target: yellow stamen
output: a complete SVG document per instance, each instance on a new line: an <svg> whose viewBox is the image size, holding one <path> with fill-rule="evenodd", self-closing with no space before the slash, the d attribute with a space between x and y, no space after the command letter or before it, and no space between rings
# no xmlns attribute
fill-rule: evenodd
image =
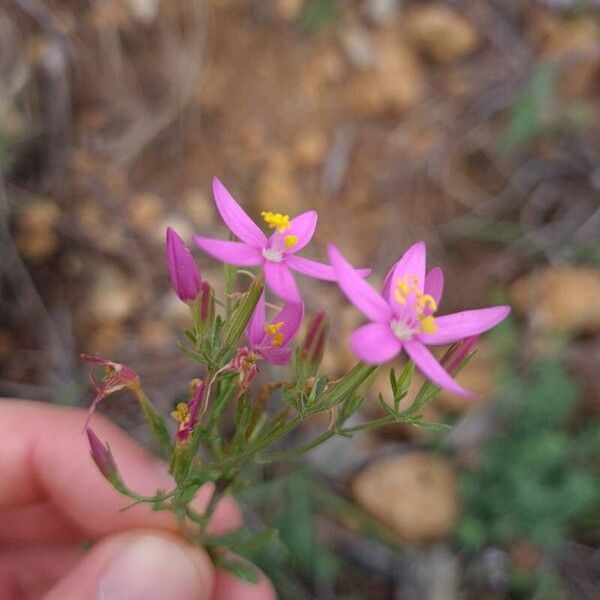
<svg viewBox="0 0 600 600"><path fill-rule="evenodd" d="M284 239L284 244L286 248L290 248L294 246L298 243L298 236L293 234L289 234L291 235L287 235Z"/></svg>
<svg viewBox="0 0 600 600"><path fill-rule="evenodd" d="M177 404L175 409L170 413L172 418L179 423L182 424L186 423L189 417L189 409L187 403L181 402Z"/></svg>
<svg viewBox="0 0 600 600"><path fill-rule="evenodd" d="M281 234L291 227L289 216L279 213L274 213L270 211L264 211L260 214L271 229L277 229Z"/></svg>
<svg viewBox="0 0 600 600"><path fill-rule="evenodd" d="M278 333L284 325L283 321L279 322L270 324L265 327L265 332L269 335L274 335Z"/></svg>
<svg viewBox="0 0 600 600"><path fill-rule="evenodd" d="M430 315L421 319L421 330L425 333L434 333L439 328L435 324L434 317Z"/></svg>
<svg viewBox="0 0 600 600"><path fill-rule="evenodd" d="M284 341L284 337L283 333L279 332L274 335L271 343L272 347L280 347Z"/></svg>
<svg viewBox="0 0 600 600"><path fill-rule="evenodd" d="M435 300L431 295L427 294L418 294L418 303L422 310L428 308L433 312L437 312L437 304Z"/></svg>

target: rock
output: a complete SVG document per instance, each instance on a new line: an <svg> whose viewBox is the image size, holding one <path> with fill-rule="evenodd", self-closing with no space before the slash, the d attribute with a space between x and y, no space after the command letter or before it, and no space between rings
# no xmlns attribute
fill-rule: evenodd
<svg viewBox="0 0 600 600"><path fill-rule="evenodd" d="M494 354L490 345L480 341L475 354L469 362L454 378L468 390L474 392L479 396L479 400L470 400L442 389L437 395L434 400L435 405L447 412L454 414L461 414L470 409L479 407L493 396L495 390L494 367Z"/></svg>
<svg viewBox="0 0 600 600"><path fill-rule="evenodd" d="M274 9L275 13L281 20L289 22L296 20L299 16L304 6L304 0L275 0L274 5Z"/></svg>
<svg viewBox="0 0 600 600"><path fill-rule="evenodd" d="M295 141L293 150L295 163L300 167L307 168L313 168L320 165L324 160L327 149L327 137L322 131L315 129L309 129L301 132L298 136Z"/></svg>
<svg viewBox="0 0 600 600"><path fill-rule="evenodd" d="M160 0L126 0L126 3L131 13L137 20L146 25L152 24L155 20L158 14L160 5Z"/></svg>
<svg viewBox="0 0 600 600"><path fill-rule="evenodd" d="M161 312L167 322L176 327L185 328L189 328L192 324L191 316L189 307L177 297L174 292L169 292L160 300Z"/></svg>
<svg viewBox="0 0 600 600"><path fill-rule="evenodd" d="M169 214L152 229L153 236L153 240L157 245L161 246L165 244L166 229L169 227L173 228L190 249L195 248L195 246L192 239L194 234L198 233L191 224L189 219L187 219L179 214Z"/></svg>
<svg viewBox="0 0 600 600"><path fill-rule="evenodd" d="M155 230L158 224L163 217L163 204L162 199L158 195L150 193L140 193L133 196L130 201L128 207L128 211L129 219L134 229L143 234L148 234Z"/></svg>
<svg viewBox="0 0 600 600"><path fill-rule="evenodd" d="M349 63L354 67L358 69L366 69L372 67L376 61L376 50L370 34L365 28L357 26L353 26L348 28L342 33L341 38L342 46Z"/></svg>
<svg viewBox="0 0 600 600"><path fill-rule="evenodd" d="M583 94L592 89L600 72L600 22L590 17L572 20L558 19L548 19L542 39L542 55L548 59L559 61L560 72L558 86L562 96L568 100L580 99Z"/></svg>
<svg viewBox="0 0 600 600"><path fill-rule="evenodd" d="M479 35L469 21L449 7L443 4L434 3L418 7L409 12L404 21L406 30L416 47L430 58L441 63L449 63L462 58L471 53L479 43Z"/></svg>
<svg viewBox="0 0 600 600"><path fill-rule="evenodd" d="M388 25L394 21L400 12L400 0L364 0L362 6L362 10L365 16L374 24L380 26Z"/></svg>
<svg viewBox="0 0 600 600"><path fill-rule="evenodd" d="M139 337L142 347L151 350L163 348L176 340L176 333L171 331L162 320L151 319L147 319L142 321L139 327Z"/></svg>
<svg viewBox="0 0 600 600"><path fill-rule="evenodd" d="M95 272L95 278L89 296L87 307L92 320L96 322L118 322L131 316L137 304L137 296L134 279L116 268L108 265L102 265Z"/></svg>
<svg viewBox="0 0 600 600"><path fill-rule="evenodd" d="M391 528L401 539L409 543L420 543L442 538L452 532L458 513L459 507L457 491L457 483L453 468L446 460L434 454L415 452L387 458L376 462L360 474L353 482L353 494L360 505Z"/></svg>
<svg viewBox="0 0 600 600"><path fill-rule="evenodd" d="M86 344L86 351L92 354L96 354L109 356L123 348L123 342L127 334L126 330L121 323L115 322L103 322L97 324L92 330L88 338L89 345Z"/></svg>
<svg viewBox="0 0 600 600"><path fill-rule="evenodd" d="M55 229L60 217L60 211L56 204L50 200L40 199L29 203L18 218L17 227L16 244L22 256L29 260L41 261L53 254L58 249L58 239Z"/></svg>
<svg viewBox="0 0 600 600"><path fill-rule="evenodd" d="M530 319L534 327L547 331L568 333L593 332L600 332L600 270L589 267L554 267L550 266L526 275L517 280L510 289L510 296L517 311Z"/></svg>
<svg viewBox="0 0 600 600"><path fill-rule="evenodd" d="M374 117L385 116L390 113L402 113L414 107L422 99L424 92L423 74L418 58L410 46L405 43L393 32L387 30L379 32L375 40L376 58L373 68L365 72L350 82L348 93L350 107L361 116L368 117Z"/></svg>

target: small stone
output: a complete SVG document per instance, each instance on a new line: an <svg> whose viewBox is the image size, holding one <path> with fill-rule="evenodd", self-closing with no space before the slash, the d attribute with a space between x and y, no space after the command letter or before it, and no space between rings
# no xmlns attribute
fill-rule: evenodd
<svg viewBox="0 0 600 600"><path fill-rule="evenodd" d="M363 117L376 117L385 116L389 113L402 113L414 108L423 96L424 92L423 72L418 59L411 47L405 43L393 32L385 30L379 33L375 40L376 52L376 59L373 68L362 73L358 78L354 78L350 84L348 95L350 106Z"/></svg>
<svg viewBox="0 0 600 600"><path fill-rule="evenodd" d="M104 265L95 270L95 278L91 289L87 306L90 315L95 322L117 322L130 317L137 304L137 296L133 278L128 276L120 270L112 266Z"/></svg>
<svg viewBox="0 0 600 600"><path fill-rule="evenodd" d="M376 50L372 39L368 31L364 28L356 26L352 26L344 31L341 37L342 45L349 63L354 67L358 69L366 69L371 67L375 64L376 58Z"/></svg>
<svg viewBox="0 0 600 600"><path fill-rule="evenodd" d="M284 21L290 22L296 20L299 16L304 4L304 0L275 0L274 6L275 14Z"/></svg>
<svg viewBox="0 0 600 600"><path fill-rule="evenodd" d="M169 292L160 300L161 312L167 322L175 327L188 328L192 325L190 310L187 304L181 301L174 292Z"/></svg>
<svg viewBox="0 0 600 600"><path fill-rule="evenodd" d="M93 329L87 339L89 340L89 346L86 345L86 350L91 354L107 355L109 356L120 349L126 336L126 331L121 323L108 321L106 322L98 323Z"/></svg>
<svg viewBox="0 0 600 600"><path fill-rule="evenodd" d="M400 0L364 0L362 7L363 12L370 21L376 25L381 26L388 25L394 21L398 15L400 10Z"/></svg>
<svg viewBox="0 0 600 600"><path fill-rule="evenodd" d="M153 23L157 17L160 6L160 0L126 0L126 3L131 13L137 20L146 25L149 25Z"/></svg>
<svg viewBox="0 0 600 600"><path fill-rule="evenodd" d="M54 231L60 217L60 209L50 200L42 199L31 202L19 216L18 221L16 240L17 246L20 252L26 259L39 261L47 258L58 249L58 237Z"/></svg>
<svg viewBox="0 0 600 600"><path fill-rule="evenodd" d="M409 12L404 21L406 30L416 47L430 58L441 63L448 63L462 58L471 53L479 43L479 35L469 21L446 5L434 3L418 7Z"/></svg>
<svg viewBox="0 0 600 600"><path fill-rule="evenodd" d="M139 330L140 342L142 346L148 349L153 350L162 348L168 345L171 341L175 339L167 325L161 320L151 319L146 319L140 325Z"/></svg>
<svg viewBox="0 0 600 600"><path fill-rule="evenodd" d="M589 267L553 267L549 266L526 275L517 280L511 287L510 294L516 310L531 320L533 327L546 331L569 333L600 332L600 270Z"/></svg>
<svg viewBox="0 0 600 600"><path fill-rule="evenodd" d="M430 453L414 452L379 460L357 476L353 483L353 495L363 508L387 525L404 541L411 543L420 543L442 538L451 532L455 524L459 509L456 476L450 463L441 457Z"/></svg>
<svg viewBox="0 0 600 600"><path fill-rule="evenodd" d="M156 225L152 232L154 241L157 245L161 246L165 244L166 234L167 227L173 228L182 239L187 246L191 249L194 247L192 239L194 234L198 233L188 219L178 214L171 214L166 216L163 220Z"/></svg>
<svg viewBox="0 0 600 600"><path fill-rule="evenodd" d="M162 199L158 195L150 193L139 193L131 198L128 208L128 213L131 224L137 231L143 234L147 234L155 229L158 223L163 217L163 204Z"/></svg>
<svg viewBox="0 0 600 600"><path fill-rule="evenodd" d="M306 168L312 168L318 166L323 162L327 149L327 139L324 133L318 130L304 130L297 138L294 145L294 158L297 165Z"/></svg>

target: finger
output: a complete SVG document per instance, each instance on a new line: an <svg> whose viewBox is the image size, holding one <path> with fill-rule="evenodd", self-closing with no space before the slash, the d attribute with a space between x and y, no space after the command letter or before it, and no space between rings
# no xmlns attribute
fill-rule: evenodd
<svg viewBox="0 0 600 600"><path fill-rule="evenodd" d="M214 575L209 557L202 549L190 546L171 536L146 531L109 536L94 546L63 579L58 582L43 600L138 600L163 600L169 598L180 600L210 600L213 588Z"/></svg>
<svg viewBox="0 0 600 600"><path fill-rule="evenodd" d="M276 600L277 596L273 587L269 580L264 574L260 573L260 577L257 583L251 583L243 581L230 572L220 570L216 572L213 600Z"/></svg>
<svg viewBox="0 0 600 600"><path fill-rule="evenodd" d="M71 545L54 545L37 548L1 548L0 553L0 597L4 600L33 600L41 597L44 592L51 588L64 573L71 569L81 557L83 552L80 547Z"/></svg>
<svg viewBox="0 0 600 600"><path fill-rule="evenodd" d="M153 512L144 504L123 512L119 511L128 502L104 480L91 460L86 436L81 433L87 413L77 409L53 406L33 402L0 400L0 480L0 510L48 500L85 535L95 537L133 527L158 527L175 531L178 527L172 516L165 512ZM174 484L163 463L150 456L120 429L105 419L97 416L93 425L100 439L109 443L123 479L130 488L141 494L152 495L157 489L170 490ZM240 521L239 510L232 499L225 498L215 513L213 527L218 531L236 526ZM209 490L203 490L199 502L203 502Z"/></svg>
<svg viewBox="0 0 600 600"><path fill-rule="evenodd" d="M73 542L81 538L81 534L79 530L62 512L49 502L42 502L34 504L0 510L0 541L9 542L37 540L39 542L49 542L60 543Z"/></svg>

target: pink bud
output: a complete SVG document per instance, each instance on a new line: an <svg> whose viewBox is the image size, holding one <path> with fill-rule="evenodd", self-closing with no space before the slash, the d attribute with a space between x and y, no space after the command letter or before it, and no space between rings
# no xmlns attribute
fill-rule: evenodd
<svg viewBox="0 0 600 600"><path fill-rule="evenodd" d="M90 448L90 453L93 460L104 477L112 482L119 478L117 467L110 450L108 446L103 444L91 428L87 427L86 432L88 437Z"/></svg>
<svg viewBox="0 0 600 600"><path fill-rule="evenodd" d="M319 367L323 357L325 342L327 331L327 320L324 312L321 311L314 316L309 325L302 345L301 356L303 360L311 372L315 372Z"/></svg>
<svg viewBox="0 0 600 600"><path fill-rule="evenodd" d="M215 305L214 294L211 286L207 281L203 281L201 285L200 294L200 311L199 322L201 327L206 331L212 324L215 317Z"/></svg>
<svg viewBox="0 0 600 600"><path fill-rule="evenodd" d="M196 300L200 292L201 278L200 273L190 251L175 231L168 226L166 236L166 249L168 270L172 286L174 290L180 299L185 302L190 302Z"/></svg>
<svg viewBox="0 0 600 600"><path fill-rule="evenodd" d="M480 336L476 335L464 339L451 346L442 358L441 363L447 371L448 373L453 374L459 368L475 349Z"/></svg>

